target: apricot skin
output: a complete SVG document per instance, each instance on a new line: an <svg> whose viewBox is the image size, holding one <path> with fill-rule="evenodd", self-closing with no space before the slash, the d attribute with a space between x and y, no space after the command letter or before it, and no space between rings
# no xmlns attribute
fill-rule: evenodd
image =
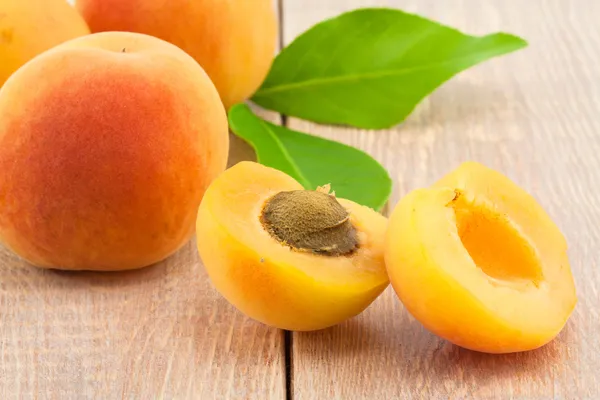
<svg viewBox="0 0 600 400"><path fill-rule="evenodd" d="M11 77L0 91L0 238L9 248L34 265L48 268L102 270L120 270L140 268L162 260L180 248L193 235L196 213L204 192L210 183L227 166L228 136L226 115L213 84L195 61L175 46L150 36L130 33L103 33L84 37L67 42L33 59Z"/></svg>
<svg viewBox="0 0 600 400"><path fill-rule="evenodd" d="M89 29L82 17L78 14L76 10L63 0L0 0L0 88L11 74L28 61L37 55L59 44L71 39L89 34Z"/></svg>
<svg viewBox="0 0 600 400"><path fill-rule="evenodd" d="M277 20L272 0L193 0L77 0L76 5L93 32L112 31L128 31L149 34L170 42L181 48L197 60L201 64L216 86L227 109L236 103L244 101L255 92L264 80L271 65L277 43Z"/></svg>
<svg viewBox="0 0 600 400"><path fill-rule="evenodd" d="M477 163L470 162L463 164L430 188L414 190L402 199L392 213L386 237L385 260L392 286L407 310L431 332L461 347L488 353L506 353L533 350L546 344L556 337L565 325L577 302L575 288L568 261L566 241L551 219L533 198L503 175ZM497 257L496 269L505 260L511 261L499 278L490 275L489 266L476 264L462 241L466 230L482 228L474 225L457 229L458 225L469 223L497 223L509 223L508 229L514 229L515 244L493 242L494 238L480 237L479 246L487 246L482 253L487 257ZM465 196L463 207L472 207L473 213L496 215L487 219L458 221L465 216L457 211L458 196ZM510 253L527 250L531 248L531 259L521 260L532 264L520 269L515 266ZM529 279L519 276L522 270L531 270Z"/></svg>
<svg viewBox="0 0 600 400"><path fill-rule="evenodd" d="M347 200L337 199L350 213L352 222L359 232L361 248L353 255L334 257L296 252L276 240L262 227L259 217L264 202L277 192L302 189L300 184L282 172L250 162L242 162L232 167L214 181L206 193L198 212L197 227L197 241L199 253L213 285L229 302L249 317L271 326L294 331L307 331L321 329L337 324L360 313L376 299L389 284L383 261L383 243L387 219L374 211Z"/></svg>

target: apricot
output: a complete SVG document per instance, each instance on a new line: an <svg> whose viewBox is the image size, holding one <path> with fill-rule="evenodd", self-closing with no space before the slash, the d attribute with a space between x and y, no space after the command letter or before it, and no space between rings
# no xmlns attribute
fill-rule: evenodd
<svg viewBox="0 0 600 400"><path fill-rule="evenodd" d="M0 87L5 83L6 79L20 67L35 56L51 48L68 40L89 34L90 30L85 22L75 9L63 0L0 0Z"/></svg>
<svg viewBox="0 0 600 400"><path fill-rule="evenodd" d="M187 52L201 64L216 86L227 109L234 104L245 100L255 92L266 77L276 50L277 40L277 20L272 0L193 0L76 0L76 7L84 17L93 32L112 31L130 31L152 35L173 43Z"/></svg>
<svg viewBox="0 0 600 400"><path fill-rule="evenodd" d="M567 254L566 240L548 215L532 196L501 173L474 162L466 162L429 188L414 190L401 200L392 213L386 238L385 260L392 286L408 311L430 331L461 347L488 353L505 353L531 350L547 344L562 330L577 303L576 292Z"/></svg>
<svg viewBox="0 0 600 400"><path fill-rule="evenodd" d="M36 57L13 74L0 91L0 240L17 254L36 266L50 268L100 270L119 270L140 268L162 260L177 250L193 235L197 210L204 192L214 178L226 168L228 149L228 131L226 114L215 88L201 67L187 54L173 45L147 35L115 32L89 35L66 42Z"/></svg>
<svg viewBox="0 0 600 400"><path fill-rule="evenodd" d="M226 171L211 184L199 208L196 233L199 253L213 285L228 301L248 316L265 324L282 329L301 331L316 330L335 325L362 312L389 284L384 264L383 249L387 219L373 210L348 200L336 198L327 187L312 191L306 190L295 180L283 172L252 162L240 162Z"/></svg>

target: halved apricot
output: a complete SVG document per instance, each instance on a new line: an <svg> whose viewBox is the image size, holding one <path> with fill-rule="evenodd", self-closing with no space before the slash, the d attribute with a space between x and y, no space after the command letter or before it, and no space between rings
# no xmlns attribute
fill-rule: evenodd
<svg viewBox="0 0 600 400"><path fill-rule="evenodd" d="M577 302L576 292L567 254L567 243L558 228L534 198L502 174L475 162L466 162L429 188L415 190L402 199L392 213L386 239L385 259L392 286L408 311L430 331L461 347L489 353L504 353L531 350L542 346L552 340L564 327Z"/></svg>
<svg viewBox="0 0 600 400"><path fill-rule="evenodd" d="M210 185L199 208L197 223L197 244L200 256L213 285L228 301L248 316L265 324L283 329L299 331L316 330L335 325L362 312L389 284L385 267L383 249L388 219L373 210L350 201L337 198L326 188L314 191L306 190L295 180L283 172L252 162L241 162L227 170Z"/></svg>

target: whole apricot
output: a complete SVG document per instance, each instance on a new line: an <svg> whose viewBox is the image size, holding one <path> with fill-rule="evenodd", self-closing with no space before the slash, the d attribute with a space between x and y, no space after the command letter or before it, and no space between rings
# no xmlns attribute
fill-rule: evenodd
<svg viewBox="0 0 600 400"><path fill-rule="evenodd" d="M373 210L350 201L336 198L326 187L315 190L306 190L294 179L282 172L253 162L242 162L230 168L214 181L208 189L199 209L197 223L197 242L199 253L214 287L232 304L251 318L278 328L299 331L316 330L335 325L362 312L389 284L384 265L383 248L387 219Z"/></svg>
<svg viewBox="0 0 600 400"><path fill-rule="evenodd" d="M576 291L567 256L567 244L561 232L534 198L502 174L475 162L466 162L429 188L414 190L401 200L392 213L386 239L385 259L392 286L408 311L429 330L455 344L473 350L492 353L505 353L531 350L547 344L561 331L577 303Z"/></svg>
<svg viewBox="0 0 600 400"><path fill-rule="evenodd" d="M85 22L75 9L63 0L0 0L0 87L5 83L6 79L20 67L35 56L55 46L71 39L89 34L89 29Z"/></svg>
<svg viewBox="0 0 600 400"><path fill-rule="evenodd" d="M112 31L130 31L152 35L173 43L187 52L201 64L216 86L227 109L234 104L245 100L255 92L264 80L272 63L277 43L277 20L272 0L193 0L77 0L76 5L93 32Z"/></svg>
<svg viewBox="0 0 600 400"><path fill-rule="evenodd" d="M162 260L180 248L193 234L197 210L204 192L211 182L226 167L228 147L228 131L225 111L214 86L201 67L189 56L175 46L156 38L140 34L117 32L89 35L66 42L36 57L12 75L0 91L0 238L9 248L34 265L50 268L100 270L123 270L143 267Z"/></svg>

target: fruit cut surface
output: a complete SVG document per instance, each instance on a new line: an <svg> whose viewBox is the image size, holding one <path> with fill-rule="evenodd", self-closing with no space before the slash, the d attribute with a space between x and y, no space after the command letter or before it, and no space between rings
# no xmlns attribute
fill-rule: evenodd
<svg viewBox="0 0 600 400"><path fill-rule="evenodd" d="M383 259L383 244L387 219L371 209L343 199L336 199L350 213L350 220L358 232L359 248L350 255L330 256L296 251L272 237L262 225L260 218L265 203L279 192L301 190L302 186L292 178L281 172L252 162L242 162L231 168L214 181L204 197L198 214L197 237L200 255L213 284L230 302L247 315L269 325L291 330L312 330L334 325L363 311L389 284Z"/></svg>
<svg viewBox="0 0 600 400"><path fill-rule="evenodd" d="M392 214L386 242L386 263L393 287L407 309L431 331L460 346L481 351L499 353L529 350L542 346L554 338L562 329L577 302L575 288L567 255L567 244L559 229L533 197L503 175L480 164L471 162L463 164L429 188L414 190L400 202Z"/></svg>

